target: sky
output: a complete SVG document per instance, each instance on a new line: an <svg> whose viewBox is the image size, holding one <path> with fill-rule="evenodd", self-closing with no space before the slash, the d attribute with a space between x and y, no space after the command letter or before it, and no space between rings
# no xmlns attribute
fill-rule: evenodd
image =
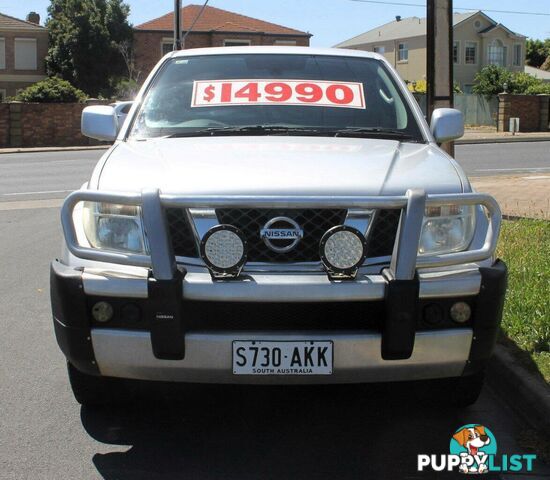
<svg viewBox="0 0 550 480"><path fill-rule="evenodd" d="M318 47L329 47L378 26L394 20L396 15L404 17L414 16L425 17L425 7L399 6L365 3L355 0L210 0L210 5L312 33L311 45ZM522 15L515 13L498 13L486 12L490 17L516 32L532 38L550 38L550 16ZM483 10L487 9L535 12L550 14L550 0L532 0L520 2L516 0L454 0L454 7L462 7L472 10ZM134 26L167 13L173 9L174 0L125 0L131 7L130 20ZM24 19L29 11L34 10L40 14L43 22L47 15L48 0L0 0L0 12L5 14ZM426 0L392 0L398 3L424 4ZM189 3L202 4L203 0L182 0L183 6Z"/></svg>

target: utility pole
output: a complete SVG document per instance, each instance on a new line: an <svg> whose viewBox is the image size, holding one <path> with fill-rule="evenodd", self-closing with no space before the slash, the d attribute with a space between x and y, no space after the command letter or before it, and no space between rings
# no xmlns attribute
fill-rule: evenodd
<svg viewBox="0 0 550 480"><path fill-rule="evenodd" d="M181 0L174 0L174 41L173 50L181 50L182 45L181 38L182 31L181 24Z"/></svg>
<svg viewBox="0 0 550 480"><path fill-rule="evenodd" d="M434 109L443 107L452 108L454 103L453 92L453 0L427 0L427 114L429 122ZM446 151L452 155L454 154L454 143L442 145Z"/></svg>

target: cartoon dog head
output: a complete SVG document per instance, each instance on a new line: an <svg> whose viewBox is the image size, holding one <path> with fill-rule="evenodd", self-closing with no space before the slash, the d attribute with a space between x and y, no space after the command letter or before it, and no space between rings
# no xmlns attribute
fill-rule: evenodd
<svg viewBox="0 0 550 480"><path fill-rule="evenodd" d="M489 444L491 440L485 431L485 427L481 425L477 425L469 428L464 428L455 433L453 437L460 445L467 449L470 455L476 455L479 449Z"/></svg>

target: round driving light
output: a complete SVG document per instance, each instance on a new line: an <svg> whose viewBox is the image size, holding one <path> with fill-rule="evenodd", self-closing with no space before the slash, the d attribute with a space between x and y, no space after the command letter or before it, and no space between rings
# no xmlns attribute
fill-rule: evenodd
<svg viewBox="0 0 550 480"><path fill-rule="evenodd" d="M471 317L471 307L467 303L463 302L458 302L453 304L450 310L450 315L452 320L458 323L464 323L468 321Z"/></svg>
<svg viewBox="0 0 550 480"><path fill-rule="evenodd" d="M92 315L94 319L98 322L104 323L109 321L113 318L114 312L112 305L109 302L101 301L94 304L92 308Z"/></svg>
<svg viewBox="0 0 550 480"><path fill-rule="evenodd" d="M246 260L246 241L240 230L231 225L224 224L213 227L205 234L201 242L201 257L209 268L213 274L237 276Z"/></svg>
<svg viewBox="0 0 550 480"><path fill-rule="evenodd" d="M325 233L322 238L320 244L320 258L328 271L339 275L348 276L354 276L359 266L364 262L366 255L366 240L359 230L345 225L341 225L332 228Z"/></svg>

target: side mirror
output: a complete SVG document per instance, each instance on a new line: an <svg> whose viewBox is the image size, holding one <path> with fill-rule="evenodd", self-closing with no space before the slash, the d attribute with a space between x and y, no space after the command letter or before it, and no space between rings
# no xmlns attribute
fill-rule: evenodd
<svg viewBox="0 0 550 480"><path fill-rule="evenodd" d="M116 139L118 131L118 121L115 110L112 106L90 106L83 109L81 120L81 128L82 134L88 137L103 141L113 141Z"/></svg>
<svg viewBox="0 0 550 480"><path fill-rule="evenodd" d="M464 134L464 118L462 112L456 109L448 108L440 108L434 110L431 118L430 129L437 143L444 143L455 140L462 137Z"/></svg>
<svg viewBox="0 0 550 480"><path fill-rule="evenodd" d="M133 101L120 101L122 102L117 102L111 105L114 108L117 119L118 131L121 128L125 121L130 110L134 103Z"/></svg>

